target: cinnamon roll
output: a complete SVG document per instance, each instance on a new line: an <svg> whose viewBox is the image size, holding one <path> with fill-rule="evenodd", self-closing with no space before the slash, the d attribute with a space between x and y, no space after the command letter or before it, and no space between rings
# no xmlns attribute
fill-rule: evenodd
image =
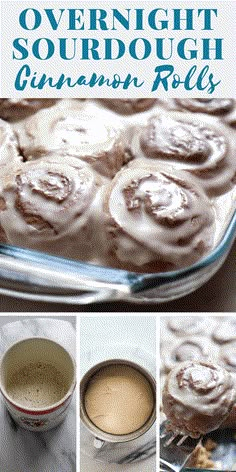
<svg viewBox="0 0 236 472"><path fill-rule="evenodd" d="M236 319L234 318L233 318L229 320L226 320L222 323L222 319L215 328L213 332L212 336L215 342L222 344L233 341L236 341Z"/></svg>
<svg viewBox="0 0 236 472"><path fill-rule="evenodd" d="M163 392L163 409L170 423L170 429L181 434L188 435L192 437L198 437L218 428L227 417L232 407L236 397L235 383L231 374L221 367L216 364L201 361L195 362L187 361L175 367L169 374L166 380Z"/></svg>
<svg viewBox="0 0 236 472"><path fill-rule="evenodd" d="M155 99L150 98L144 99L145 98L141 98L139 99L101 99L101 102L106 106L116 112L120 114L124 114L127 115L145 111L151 108L158 101Z"/></svg>
<svg viewBox="0 0 236 472"><path fill-rule="evenodd" d="M214 344L209 342L208 336L199 336L193 335L186 338L172 340L172 342L167 343L163 344L162 349L162 358L164 367L166 372L169 372L175 365L185 361L195 361L199 360L203 361L208 360L216 361L219 349Z"/></svg>
<svg viewBox="0 0 236 472"><path fill-rule="evenodd" d="M18 144L16 138L12 129L10 125L5 121L0 119L0 167L5 166L9 164L13 164L15 162L19 162L23 160L22 155L21 157L18 148Z"/></svg>
<svg viewBox="0 0 236 472"><path fill-rule="evenodd" d="M164 317L161 319L160 330L161 335L160 340L160 347L162 347L162 344L170 342L172 342L172 340L176 339L175 334L168 328L169 317Z"/></svg>
<svg viewBox="0 0 236 472"><path fill-rule="evenodd" d="M90 164L95 170L108 177L113 177L116 173L126 161L127 156L125 150L121 129L113 127L106 117L103 119L102 115L91 115L79 109L56 107L50 114L46 111L42 110L25 121L22 126L18 131L18 136L21 148L26 160L31 160L39 158L43 155L54 153L61 155L63 160L67 160L68 156L73 156L83 160Z"/></svg>
<svg viewBox="0 0 236 472"><path fill-rule="evenodd" d="M182 98L176 98L175 100L177 104L182 108L186 109L192 112L198 112L216 115L219 115L227 113L233 109L234 103L234 99L221 99L217 98L213 99L204 99L196 98L190 99Z"/></svg>
<svg viewBox="0 0 236 472"><path fill-rule="evenodd" d="M177 336L181 337L185 337L191 335L196 335L209 333L215 324L213 320L206 316L184 316L178 316L172 317L167 319L167 328Z"/></svg>
<svg viewBox="0 0 236 472"><path fill-rule="evenodd" d="M0 214L0 224L6 235L8 243L20 246L41 250L63 256L77 258L84 260L93 260L94 252L101 242L100 252L102 252L103 243L100 228L99 208L100 204L100 191L103 179L84 162L72 157L68 158L66 163L56 156L45 156L39 160L23 163L16 167L9 168L8 173L3 175L0 201L5 202Z"/></svg>
<svg viewBox="0 0 236 472"><path fill-rule="evenodd" d="M134 133L131 145L132 154L137 158L146 160L158 163L163 160L173 164L177 168L181 168L193 174L199 179L202 186L209 192L214 195L224 192L233 187L233 180L236 170L234 155L236 147L230 135L227 127L210 117L205 118L204 115L197 114L193 116L188 113L181 113L172 111L168 113L160 113L150 117L146 125L142 127Z"/></svg>
<svg viewBox="0 0 236 472"><path fill-rule="evenodd" d="M197 113L204 113L217 116L219 118L225 123L230 126L234 128L236 127L236 101L233 99L174 99L177 105L181 109L185 109L191 112Z"/></svg>
<svg viewBox="0 0 236 472"><path fill-rule="evenodd" d="M235 340L221 347L219 355L219 363L227 370L234 373L236 377L236 338Z"/></svg>
<svg viewBox="0 0 236 472"><path fill-rule="evenodd" d="M12 121L16 120L21 119L30 114L34 113L38 110L45 107L49 107L53 105L58 99L26 99L28 98L20 99L14 99L2 98L0 101L0 118L8 119Z"/></svg>
<svg viewBox="0 0 236 472"><path fill-rule="evenodd" d="M211 246L215 228L214 213L209 200L199 185L197 181L184 172L176 171L171 167L161 166L134 167L120 171L108 187L105 194L105 210L107 221L107 234L112 256L111 265L121 266L131 270L142 271L156 271L176 269L192 264L204 255Z"/></svg>

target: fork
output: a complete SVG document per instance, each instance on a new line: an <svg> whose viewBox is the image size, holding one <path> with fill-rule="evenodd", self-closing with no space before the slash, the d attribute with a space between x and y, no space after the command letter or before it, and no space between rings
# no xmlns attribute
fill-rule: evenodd
<svg viewBox="0 0 236 472"><path fill-rule="evenodd" d="M190 457L195 448L200 442L200 438L192 438L188 436L184 436L167 430L168 421L163 421L160 427L160 472L180 472Z"/></svg>

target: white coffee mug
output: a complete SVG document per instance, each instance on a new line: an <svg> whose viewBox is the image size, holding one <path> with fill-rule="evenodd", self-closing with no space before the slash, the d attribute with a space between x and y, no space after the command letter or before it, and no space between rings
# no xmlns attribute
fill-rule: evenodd
<svg viewBox="0 0 236 472"><path fill-rule="evenodd" d="M75 361L65 348L59 344L47 338L37 337L27 338L13 344L4 354L0 362L0 389L6 406L13 419L23 428L33 431L43 431L48 430L58 425L65 418L75 388L76 380L76 372ZM30 377L31 386L29 382Z"/></svg>

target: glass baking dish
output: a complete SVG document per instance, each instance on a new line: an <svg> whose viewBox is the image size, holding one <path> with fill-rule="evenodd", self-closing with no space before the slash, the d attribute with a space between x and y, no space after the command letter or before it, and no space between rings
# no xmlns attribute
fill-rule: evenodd
<svg viewBox="0 0 236 472"><path fill-rule="evenodd" d="M103 267L49 255L39 252L5 244L0 244L0 293L2 294L35 301L40 300L48 302L58 302L70 304L88 304L96 302L122 300L140 303L159 303L179 298L196 290L213 276L223 263L228 254L236 236L236 211L235 211L219 244L205 257L190 267L176 271L152 274L142 274Z"/></svg>

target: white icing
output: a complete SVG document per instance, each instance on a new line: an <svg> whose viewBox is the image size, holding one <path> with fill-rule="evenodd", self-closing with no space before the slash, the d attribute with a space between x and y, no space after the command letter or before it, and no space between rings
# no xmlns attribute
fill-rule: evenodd
<svg viewBox="0 0 236 472"><path fill-rule="evenodd" d="M149 166L129 169L120 172L113 181L108 198L109 213L117 226L122 228L121 237L118 233L116 241L117 247L117 255L122 261L135 262L138 267L144 263L159 260L173 264L177 267L193 263L199 256L199 248L205 252L211 243L211 236L214 232L214 213L209 200L196 182L184 173L178 172L169 167L159 165L154 167Z"/></svg>
<svg viewBox="0 0 236 472"><path fill-rule="evenodd" d="M0 220L8 239L11 244L20 245L45 251L86 260L96 256L96 240L102 253L103 248L102 235L94 233L94 225L97 229L96 220L99 220L99 203L101 199L97 199L102 187L103 179L84 162L70 156L65 163L57 156L47 156L37 160L26 163L16 168L4 178L2 194L6 203L6 210L1 212Z"/></svg>
<svg viewBox="0 0 236 472"><path fill-rule="evenodd" d="M0 123L1 158L0 165L1 178L0 187L0 228L1 240L46 251L95 263L144 272L158 272L189 266L214 248L222 237L235 209L235 181L231 175L235 170L235 132L220 121L225 114L216 117L205 114L176 111L176 101L170 99L162 100L125 100L121 102L130 112L116 113L116 103L102 100L63 100L0 99L0 112L7 109L15 121L11 126L4 122ZM83 215L74 215L70 222L71 207L68 213L68 221L62 211L58 222L59 208L64 208L60 197L66 183L63 179L48 174L46 184L48 196L43 196L40 190L44 177L35 174L31 186L23 185L21 197L41 208L34 211L49 223L47 228L35 221L31 224L20 221L19 208L16 212L14 173L19 171L18 164L23 158L27 161L45 161L46 157L57 160L70 173L71 159L83 160L94 170L105 176L96 187L89 211L81 209ZM144 211L123 211L124 205L122 188L118 188L124 172L117 173L121 167L135 180L138 168L155 175L142 181L135 191L134 207L140 201ZM149 120L153 120L153 116L159 117L155 126L157 143L164 154L171 151L171 138L174 152L179 154L180 159L146 157L140 145L140 137L147 133ZM198 205L193 206L194 197L191 187L197 183ZM155 173L161 174L160 189L156 188ZM30 169L29 162L23 162L20 172L23 179L23 168ZM92 188L83 175L84 185L93 192ZM184 181L184 186L176 184L178 179ZM191 172L203 170L192 177ZM116 175L111 185L107 181ZM51 243L48 235L54 233ZM29 118L24 118L24 109ZM233 187L226 192L227 185ZM110 206L110 195L114 201ZM17 141L11 130L16 132ZM167 176L172 172L172 180ZM194 158L199 155L199 162ZM52 215L55 211L55 222Z"/></svg>
<svg viewBox="0 0 236 472"><path fill-rule="evenodd" d="M174 428L178 431L195 436L217 429L228 415L234 403L236 394L235 385L232 375L218 365L205 362L186 361L173 368L169 374L166 381L163 394L163 399L164 411Z"/></svg>
<svg viewBox="0 0 236 472"><path fill-rule="evenodd" d="M111 177L120 169L125 159L121 133L120 129L121 125L117 121L115 127L101 114L94 115L80 108L77 109L62 107L63 105L51 108L49 114L47 110L42 110L25 120L23 127L17 131L19 141L24 154L27 160L39 158L43 155L55 152L62 155L65 160L69 155L83 159L104 175Z"/></svg>
<svg viewBox="0 0 236 472"><path fill-rule="evenodd" d="M215 196L224 192L233 187L232 180L236 171L236 165L234 157L236 149L236 143L235 136L228 130L227 126L210 116L199 114L182 113L174 111L169 111L168 114L162 112L150 117L146 125L141 127L134 133L131 145L132 152L137 158L150 161L161 160L192 173L200 180L201 184L210 194Z"/></svg>
<svg viewBox="0 0 236 472"><path fill-rule="evenodd" d="M6 121L0 119L0 166L4 166L7 164L15 164L13 163L22 161L22 158L19 153L18 148L18 144L16 140L15 136L11 127Z"/></svg>

